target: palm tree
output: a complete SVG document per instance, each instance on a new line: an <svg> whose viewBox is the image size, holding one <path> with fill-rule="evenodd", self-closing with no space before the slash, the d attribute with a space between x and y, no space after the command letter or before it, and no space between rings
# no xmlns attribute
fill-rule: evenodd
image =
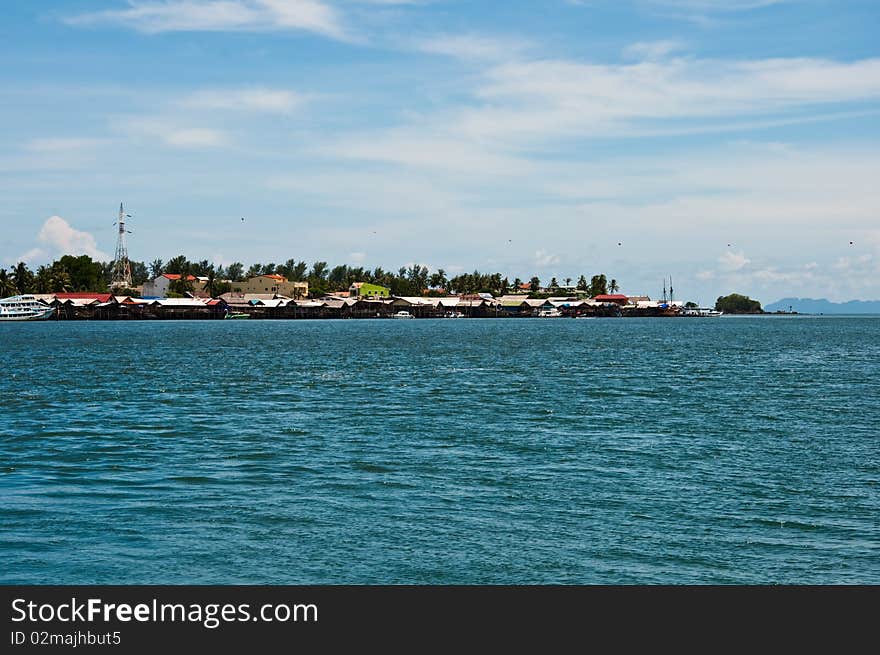
<svg viewBox="0 0 880 655"><path fill-rule="evenodd" d="M530 280L530 291L533 293L537 293L540 288L540 281L537 276L533 276Z"/></svg>
<svg viewBox="0 0 880 655"><path fill-rule="evenodd" d="M15 294L16 289L5 268L0 268L0 297L7 297Z"/></svg>
<svg viewBox="0 0 880 655"><path fill-rule="evenodd" d="M164 271L164 264L162 259L157 258L149 265L150 271L151 279L154 279L162 275Z"/></svg>
<svg viewBox="0 0 880 655"><path fill-rule="evenodd" d="M616 280L617 279L612 279L609 284L609 293L616 293L620 288Z"/></svg>
<svg viewBox="0 0 880 655"><path fill-rule="evenodd" d="M569 287L571 284L572 278L568 277L565 278L565 283L566 287Z"/></svg>
<svg viewBox="0 0 880 655"><path fill-rule="evenodd" d="M24 262L19 262L16 266L14 272L15 286L20 294L26 293L32 290L31 289L33 284L33 275Z"/></svg>
<svg viewBox="0 0 880 655"><path fill-rule="evenodd" d="M209 297L214 298L214 291L216 280L215 276L216 276L213 266L210 266L206 272L207 280L203 289L208 293Z"/></svg>

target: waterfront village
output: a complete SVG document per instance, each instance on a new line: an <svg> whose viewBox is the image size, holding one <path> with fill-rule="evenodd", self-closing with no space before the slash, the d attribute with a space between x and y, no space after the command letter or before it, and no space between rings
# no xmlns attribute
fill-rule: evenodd
<svg viewBox="0 0 880 655"><path fill-rule="evenodd" d="M123 294L111 292L68 291L30 294L39 302L55 309L52 316L56 320L195 319L253 318L258 319L387 318L621 317L626 316L700 316L720 313L675 300L670 297L654 300L647 296L632 296L620 293L595 293L569 285L556 285L551 288L538 287L535 282L518 284L511 292L500 295L485 292L449 294L443 288L426 288L421 296L394 295L389 287L367 282L353 282L347 290L310 294L308 281L293 281L278 273L257 275L234 283L223 281L224 293L217 295L210 292L216 282L206 276L163 273L144 283L140 289L129 289ZM604 276L597 276L600 287L605 287Z"/></svg>

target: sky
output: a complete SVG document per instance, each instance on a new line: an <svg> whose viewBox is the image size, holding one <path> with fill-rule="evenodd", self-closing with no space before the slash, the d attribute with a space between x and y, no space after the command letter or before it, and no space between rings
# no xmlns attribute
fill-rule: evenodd
<svg viewBox="0 0 880 655"><path fill-rule="evenodd" d="M844 299L880 299L880 3L875 0L148 0L45 0L0 5L0 232L0 267L23 260L36 267L66 253L111 260L117 236L113 226L120 201L129 213L129 256L141 261L184 255L225 264L306 260L392 269L416 263L453 274L477 270L545 281L604 273L630 295L660 296L664 278L673 277L677 298L711 304L717 296L737 291L769 303L786 296Z"/></svg>

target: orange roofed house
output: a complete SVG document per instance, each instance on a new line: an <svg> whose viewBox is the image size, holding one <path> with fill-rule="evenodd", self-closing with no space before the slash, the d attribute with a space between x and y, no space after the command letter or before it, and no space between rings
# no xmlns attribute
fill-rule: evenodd
<svg viewBox="0 0 880 655"><path fill-rule="evenodd" d="M181 279L181 274L175 274L165 273L152 280L145 283L143 289L143 296L147 298L163 298L167 296L171 283ZM207 278L198 278L189 274L186 279L193 283L194 290L201 290L203 283Z"/></svg>

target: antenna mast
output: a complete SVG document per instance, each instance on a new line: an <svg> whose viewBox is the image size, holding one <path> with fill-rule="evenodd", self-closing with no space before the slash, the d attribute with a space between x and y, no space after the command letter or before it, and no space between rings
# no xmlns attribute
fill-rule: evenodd
<svg viewBox="0 0 880 655"><path fill-rule="evenodd" d="M111 291L115 289L132 288L131 266L127 251L125 221L127 216L124 211L123 204L120 203L118 222L118 235L114 262L112 272L112 280L110 286Z"/></svg>

